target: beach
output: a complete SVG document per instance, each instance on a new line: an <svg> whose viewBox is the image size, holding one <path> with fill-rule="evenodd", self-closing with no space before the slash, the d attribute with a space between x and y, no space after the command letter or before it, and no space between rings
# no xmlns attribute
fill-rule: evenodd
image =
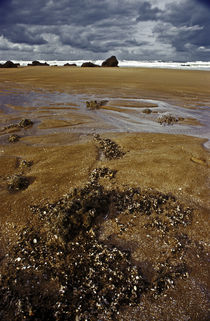
<svg viewBox="0 0 210 321"><path fill-rule="evenodd" d="M209 176L209 129L210 71L133 68L87 68L55 67L24 67L12 69L0 69L0 179L1 213L0 247L1 269L6 285L8 276L5 271L8 263L12 271L10 259L16 262L15 268L21 271L27 270L34 274L32 260L26 264L20 246L20 235L27 235L24 245L28 251L43 251L42 240L36 235L40 234L49 246L46 251L46 265L56 271L69 264L67 258L72 253L66 245L72 242L97 242L98 250L104 245L103 251L130 252L126 259L121 254L122 266L129 266L138 281L137 269L143 281L122 285L109 283L112 294L100 294L108 279L103 279L92 302L81 293L75 296L90 305L92 310L88 310L90 320L155 320L180 320L205 321L208 317L208 252ZM76 233L73 239L68 240L54 230L51 236L52 226L62 226L64 218L53 221L52 206L66 215L71 212L72 234ZM62 301L68 290L61 295L60 288L65 286L58 276L45 277L45 288L43 296L48 303L49 292L58 293ZM86 320L81 300L75 300L75 311L69 316L69 320ZM26 178L23 188L14 189L10 182L14 174ZM85 209L79 224L71 206L77 199L79 208ZM63 253L62 260L52 263L49 257L57 253L57 238ZM104 102L98 109L90 111L87 107L86 101ZM26 306L24 314L27 320L38 312ZM174 123L160 123L161 116L173 115ZM23 127L17 125L23 119L31 119L34 125ZM38 213L52 215L51 221L45 216L43 222L32 206L39 208ZM13 134L19 135L19 141L10 144L7 139ZM37 264L40 275L46 273L45 266L43 262ZM84 256L91 268L97 264ZM126 279L127 271L116 267ZM65 194L71 201L71 205L63 198ZM103 303L97 298L107 296ZM115 294L122 295L122 299L116 299ZM59 311L66 309L63 302ZM61 210L59 206L62 201L65 206ZM33 244L27 247L31 236ZM90 218L87 223L84 212ZM69 259L70 265L77 263ZM107 270L115 265L111 262ZM81 254L84 249L81 244Z"/></svg>

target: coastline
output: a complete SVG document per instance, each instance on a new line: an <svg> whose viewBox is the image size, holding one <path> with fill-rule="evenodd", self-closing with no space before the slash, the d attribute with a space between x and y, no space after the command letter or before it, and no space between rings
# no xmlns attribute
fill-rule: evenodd
<svg viewBox="0 0 210 321"><path fill-rule="evenodd" d="M191 262L191 275L187 281L179 280L177 286L165 292L166 296L160 296L155 302L145 293L140 304L133 308L125 306L125 311L121 311L120 316L123 320L140 320L138 311L141 310L142 320L153 320L145 317L155 312L157 317L167 319L170 312L170 319L178 317L180 321L186 317L199 321L205 314L207 300L199 286L200 278L206 284L206 269L208 234L207 216L210 206L208 197L209 191L209 151L203 148L204 139L183 135L145 133L109 132L109 126L101 121L100 126L107 131L101 133L102 139L110 139L118 144L125 153L122 158L109 160L101 158L92 132L56 132L56 128L79 126L89 129L94 125L92 116L84 113L78 116L72 108L75 108L73 100L68 102L67 106L57 105L45 106L45 102L41 102L41 107L27 106L23 100L22 105L13 106L14 113L1 114L0 122L4 121L6 115L8 124L16 119L36 115L34 129L29 129L19 142L12 144L2 141L0 147L0 180L2 203L1 226L3 238L1 237L6 252L15 243L14 225L17 231L31 222L36 226L36 220L31 212L30 205L42 207L46 204L56 202L71 189L85 186L94 168L107 167L118 172L113 180L102 179L101 184L108 190L115 188L120 190L139 187L143 190L156 190L162 193L173 195L187 206L195 208L193 220L189 226L182 226L180 230L174 230L172 234L160 237L160 232L154 229L148 233L152 235L153 241L149 241L141 225L141 219L135 221L134 226L127 227L127 233L120 233L116 221L112 218L102 224L101 239L113 239L112 243L131 250L133 260L138 262L145 271L151 263L154 271L145 272L148 278L154 278L156 264L164 259L156 248L152 253L152 242L156 241L162 252L166 247L166 256L179 263L183 261L168 254L172 248L175 235L186 234L190 241L186 245L184 257L187 265ZM207 106L210 101L210 72L135 68L102 68L40 67L24 67L13 70L0 70L0 90L19 93L33 91L42 93L46 91L97 97L130 98L154 99L176 104L181 107L196 109ZM6 177L18 173L22 173L31 179L28 189L12 194L7 191ZM21 159L34 162L31 167L21 168L18 164ZM68 114L61 123L61 114L65 108L69 108ZM191 300L192 308L184 304L185 300ZM40 130L51 130L51 132L40 135ZM59 115L53 108L60 108ZM196 312L200 319L193 319ZM167 311L172 302L174 307ZM180 316L178 307L183 308Z"/></svg>

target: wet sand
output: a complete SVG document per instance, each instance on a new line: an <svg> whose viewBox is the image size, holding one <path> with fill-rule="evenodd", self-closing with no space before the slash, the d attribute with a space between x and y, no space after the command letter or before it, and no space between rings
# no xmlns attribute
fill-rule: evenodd
<svg viewBox="0 0 210 321"><path fill-rule="evenodd" d="M74 187L81 188L89 181L92 170L101 167L107 167L118 172L113 180L102 179L100 183L108 190L117 189L123 190L132 187L139 187L143 190L156 190L165 194L171 193L182 203L194 209L192 220L189 225L173 229L167 234L163 234L153 226L146 230L144 225L147 220L143 216L133 217L131 213L126 216L118 213L118 221L112 217L100 223L100 239L131 253L132 262L140 266L144 277L151 282L157 273L157 265L168 260L169 264L186 264L189 278L177 280L175 286L167 288L154 299L150 291L143 293L139 303L132 307L126 304L119 309L116 320L186 320L203 321L207 320L208 266L208 225L207 216L209 212L209 151L202 146L207 139L185 135L179 135L179 126L176 135L170 133L175 127L166 127L167 132L158 134L150 133L133 132L124 129L119 121L119 130L113 127L113 122L121 118L118 114L108 122L107 118L99 117L100 111L89 113L84 108L77 113L81 100L84 105L86 98L97 97L103 99L107 97L135 99L122 105L118 100L108 103L105 107L106 117L110 117L112 111L121 112L120 108L125 107L128 114L136 112L132 108L149 108L153 111L157 110L156 104L135 102L136 98L157 100L198 111L201 106L208 107L210 102L210 72L197 71L159 70L123 68L112 69L98 69L50 67L29 67L15 70L0 70L1 92L10 91L19 95L26 91L40 93L40 98L46 91L79 95L80 99L70 101L68 96L66 103L56 101L49 106L44 100L37 102L36 98L29 106L24 99L18 106L14 102L1 112L0 158L1 232L1 258L5 255L15 242L22 227L37 224L29 206L34 205L41 207L57 201ZM97 131L103 139L108 138L117 143L125 153L124 157L110 160L105 159L101 154L93 136ZM18 121L23 118L31 118L34 122L33 127L16 132L22 137L18 143L8 144L9 131L4 126ZM18 173L31 179L27 189L13 193L7 191L7 177ZM175 240L183 239L186 234L187 244L181 241L183 248L176 256L171 255ZM33 165L29 167L20 166L21 160L33 161ZM199 126L200 122L187 120L190 125Z"/></svg>

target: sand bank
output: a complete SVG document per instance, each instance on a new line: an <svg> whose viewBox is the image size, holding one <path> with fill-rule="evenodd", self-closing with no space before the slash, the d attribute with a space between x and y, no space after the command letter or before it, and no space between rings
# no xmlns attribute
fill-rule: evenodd
<svg viewBox="0 0 210 321"><path fill-rule="evenodd" d="M11 89L10 85L14 84L31 88L38 88L70 92L72 91L90 93L96 93L113 95L115 92L118 97L125 97L130 94L135 95L139 98L150 98L159 97L173 100L183 101L183 105L189 105L204 104L209 97L210 93L210 72L200 71L171 70L135 68L86 68L44 67L25 67L21 68L8 70L0 69L0 77L1 85Z"/></svg>
<svg viewBox="0 0 210 321"><path fill-rule="evenodd" d="M33 128L21 129L19 142L10 145L7 140L9 134L2 130L0 149L1 244L0 257L6 262L4 256L17 240L20 231L24 226L39 231L39 221L29 207L36 204L40 209L47 204L56 202L75 188L84 187L90 179L94 168L106 167L117 172L112 179L104 177L100 179L100 183L106 191L140 188L144 195L150 195L147 205L155 198L155 190L172 199L166 206L169 212L180 212L179 202L184 204L184 208L193 215L185 221L179 214L179 222L168 220L167 215L163 217L155 212L150 215L137 214L138 197L132 199L132 203L121 212L117 212L111 200L105 217L96 224L99 241L106 245L129 251L131 255L131 264L140 267L144 278L150 285L148 290L144 289L140 302L131 306L125 304L119 308L116 320L150 321L155 320L189 319L195 321L207 320L207 282L208 272L207 257L208 231L207 216L209 212L209 151L203 148L204 139L182 135L143 133L113 132L113 127L93 113L86 113L85 109L79 114L74 109L64 108L57 102L48 107L42 100L39 104L25 105L24 99L18 107L14 104L1 114L1 124L16 122L21 118L32 116L34 123ZM0 70L1 91L8 90L21 94L25 90L44 91L42 90L59 91L81 95L85 105L85 97L96 96L102 97L159 99L168 102L176 102L179 106L197 108L210 102L210 73L197 71L159 70L122 68L113 69L90 69L51 67L38 68L20 68L16 70ZM118 144L125 154L121 158L106 159L93 136L97 122L101 139L110 139ZM25 189L12 193L8 189L8 177L18 174L28 178L29 186ZM56 285L51 281L46 281L46 288L52 289L56 294L62 284L57 281ZM126 107L129 111L132 107L143 109L142 105L127 103ZM85 206L89 210L95 206L92 197ZM68 100L68 105L76 109L80 104ZM32 162L29 166L25 166L23 160ZM153 105L145 105L153 110L158 109ZM113 320L107 314L104 320ZM106 113L113 112L106 108ZM158 210L162 206L156 204ZM161 263L164 267L161 273ZM127 202L125 197L123 205ZM39 233L44 233L42 228ZM109 107L114 106L114 102Z"/></svg>

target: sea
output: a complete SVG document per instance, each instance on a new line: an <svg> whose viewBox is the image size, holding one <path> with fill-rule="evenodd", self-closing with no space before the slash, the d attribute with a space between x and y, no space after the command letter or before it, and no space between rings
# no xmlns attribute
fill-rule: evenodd
<svg viewBox="0 0 210 321"><path fill-rule="evenodd" d="M119 67L150 68L176 69L191 70L204 70L209 71L210 69L210 61L196 61L184 62L164 61L156 60L152 61L148 61L144 60L145 61L123 60L119 60ZM96 64L101 65L103 61L103 60L91 60L86 59L88 60L62 60L64 61L52 60L48 61L44 60L38 60L43 63L46 62L51 66L62 66L67 63L72 64L77 64L75 65L80 66L85 62L90 61ZM19 63L21 67L22 66L27 66L32 61L22 60L11 60L15 63ZM0 61L0 63L5 63L5 61Z"/></svg>

